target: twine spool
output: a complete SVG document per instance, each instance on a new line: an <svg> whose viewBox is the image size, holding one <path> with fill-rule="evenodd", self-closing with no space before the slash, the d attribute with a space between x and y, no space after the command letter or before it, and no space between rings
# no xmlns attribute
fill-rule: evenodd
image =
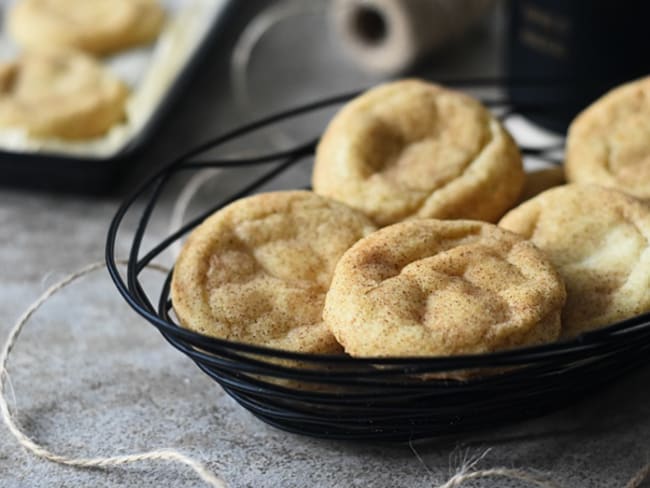
<svg viewBox="0 0 650 488"><path fill-rule="evenodd" d="M373 73L391 75L403 72L422 56L444 45L465 32L483 16L495 0L334 0L331 5L330 15L334 28L351 57L363 68Z"/></svg>

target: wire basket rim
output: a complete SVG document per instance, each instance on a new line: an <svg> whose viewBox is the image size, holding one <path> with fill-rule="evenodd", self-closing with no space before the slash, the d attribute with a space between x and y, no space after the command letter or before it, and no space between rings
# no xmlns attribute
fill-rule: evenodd
<svg viewBox="0 0 650 488"><path fill-rule="evenodd" d="M300 160L312 151L318 141L311 141L286 150L244 158L233 158L204 162L193 161L196 157L234 139L262 129L271 124L344 102L358 95L362 90L350 92L307 103L255 121L210 139L170 161L141 184L122 202L111 221L106 242L105 257L108 270L115 285L122 296L137 313L160 330L180 340L216 348L228 347L239 352L310 362L329 361L342 364L381 365L406 365L416 362L441 367L450 363L464 363L471 367L514 362L557 358L578 352L589 352L597 349L605 335L609 341L633 335L650 321L650 313L629 318L572 339L534 346L522 347L494 352L448 356L354 357L343 355L313 354L289 351L213 337L183 328L170 319L168 313L163 312L163 295L168 295L169 282L173 268L169 273L161 295L161 302L157 311L134 296L133 289L138 275L155 256L147 255L144 259L132 252L128 259L127 282L124 281L118 268L115 247L121 223L139 197L158 182L158 188L162 188L170 176L179 171L216 167L236 167L266 164L291 155ZM495 88L508 83L525 86L548 83L547 79L537 78L480 78L457 80L445 80L440 83L461 87ZM193 219L172 235L167 237L164 242L171 238L178 239L189 231L203 218L203 214L198 218ZM491 103L508 103L503 99L496 98ZM551 79L561 84L571 80ZM165 305L170 308L169 299ZM531 148L532 152L536 152L537 148ZM136 232L135 242L140 232Z"/></svg>

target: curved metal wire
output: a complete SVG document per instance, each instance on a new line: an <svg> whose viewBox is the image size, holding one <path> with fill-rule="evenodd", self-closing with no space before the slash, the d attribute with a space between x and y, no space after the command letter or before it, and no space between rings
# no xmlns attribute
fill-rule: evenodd
<svg viewBox="0 0 650 488"><path fill-rule="evenodd" d="M310 141L292 149L250 158L198 161L199 157L234 139L243 138L256 131L272 128L274 124L344 102L358 93L352 93L283 112L212 139L170 162L143 184L120 206L110 226L107 238L106 257L109 272L118 290L133 309L158 329L171 345L188 356L238 402L265 422L288 431L320 437L355 440L366 439L401 441L471 431L541 415L577 399L629 370L648 362L650 346L650 313L584 335L574 340L489 354L446 357L371 358L356 359L347 356L310 355L233 342L201 335L180 327L172 318L169 291L171 273L164 281L157 296L150 297L141 281L140 274L147 265L211 213L238 198L250 194L288 169L313 154L317 141ZM269 169L245 187L228 195L145 252L140 251L152 213L171 180L179 173L209 167L230 168L266 164ZM140 220L130 243L129 265L124 277L116 264L116 243L126 214L137 214ZM482 99L488 106L501 110L501 117L552 112L557 106L510 107L504 96ZM521 152L557 164L557 146L550 147L523 147ZM505 80L465 80L455 85L501 89Z"/></svg>

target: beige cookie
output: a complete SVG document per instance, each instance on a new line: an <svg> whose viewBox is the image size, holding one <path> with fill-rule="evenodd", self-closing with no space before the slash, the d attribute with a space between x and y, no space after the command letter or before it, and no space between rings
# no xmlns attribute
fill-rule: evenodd
<svg viewBox="0 0 650 488"><path fill-rule="evenodd" d="M562 276L567 287L567 301L562 315L563 337L570 338L580 334L650 310L650 206L618 191L594 186L564 185L547 191L509 212L498 225L525 236L547 254Z"/></svg>
<svg viewBox="0 0 650 488"><path fill-rule="evenodd" d="M571 125L568 133L566 157L566 173L568 181L583 184L594 184L614 188L645 200L650 200L650 76L637 81L623 85L611 91L595 102L578 116Z"/></svg>
<svg viewBox="0 0 650 488"><path fill-rule="evenodd" d="M213 214L192 232L176 262L171 288L173 307L183 326L204 334L234 341L308 353L325 353L340 352L340 347L322 321L322 308L335 266L342 254L359 239L373 231L374 227L366 217L342 204L306 191L289 191L256 195L238 201Z"/></svg>
<svg viewBox="0 0 650 488"><path fill-rule="evenodd" d="M336 268L331 286L326 298L324 313L325 322L349 355L366 357L395 356L442 356L490 352L505 349L554 341L560 333L560 314L566 295L561 279L545 256L529 242L519 236L484 222L462 220L450 221L425 219L402 222L382 229L361 240L343 255Z"/></svg>
<svg viewBox="0 0 650 488"><path fill-rule="evenodd" d="M0 128L18 128L26 130L32 136L48 138L83 139L102 135L112 126L124 119L128 89L123 83L103 68L97 61L83 54L66 51L43 51L36 53L27 53L17 61L0 66Z"/></svg>
<svg viewBox="0 0 650 488"><path fill-rule="evenodd" d="M152 41L156 38L163 26L165 17L164 12L156 0L19 0L9 12L7 29L15 41L21 46L31 49L59 47L73 48L96 54L107 54Z"/></svg>
<svg viewBox="0 0 650 488"><path fill-rule="evenodd" d="M520 154L512 139L497 120L476 100L465 94L418 80L405 80L379 86L351 101L333 118L318 145L312 183L317 193L339 200L364 212L380 226L411 218L464 218L495 221L516 203L524 182L524 175Z"/></svg>

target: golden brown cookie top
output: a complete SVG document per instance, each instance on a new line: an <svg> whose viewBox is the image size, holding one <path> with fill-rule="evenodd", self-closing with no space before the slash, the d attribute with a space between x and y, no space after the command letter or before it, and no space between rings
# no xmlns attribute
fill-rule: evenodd
<svg viewBox="0 0 650 488"><path fill-rule="evenodd" d="M566 185L551 189L524 203L507 214L500 222L499 226L523 235L547 254L564 279L567 289L567 302L563 312L563 337L570 337L650 310L650 250L648 243L650 236L650 208L638 200L615 190L587 185Z"/></svg>
<svg viewBox="0 0 650 488"><path fill-rule="evenodd" d="M419 217L497 219L516 199L523 183L523 172L519 153L511 138L480 102L463 93L419 80L409 79L390 83L373 88L345 105L330 123L317 149L313 185L316 192L342 201L363 211L379 224L384 225L411 217Z"/></svg>
<svg viewBox="0 0 650 488"><path fill-rule="evenodd" d="M542 253L521 237L486 223L474 221L445 221L430 219L407 221L384 228L361 240L345 253L337 266L326 300L324 315L326 323L347 352L354 356L423 356L480 353L553 341L557 338L560 330L559 315L565 299L564 287L558 274Z"/></svg>
<svg viewBox="0 0 650 488"><path fill-rule="evenodd" d="M24 47L36 49L58 47L72 48L97 54L105 54L154 40L162 28L165 16L160 4L155 0L20 0L10 11L8 17L8 30L16 42Z"/></svg>
<svg viewBox="0 0 650 488"><path fill-rule="evenodd" d="M64 50L48 50L36 52L25 53L16 61L0 65L0 127L21 128L36 136L70 138L86 138L103 134L112 125L124 117L124 106L128 91L125 85L106 70L97 61L81 53Z"/></svg>
<svg viewBox="0 0 650 488"><path fill-rule="evenodd" d="M307 191L287 191L261 194L239 200L212 215L193 231L184 246L175 266L172 284L172 303L182 325L204 334L231 340L303 352L336 352L341 349L322 322L322 309L325 295L338 259L356 241L375 229L365 216L341 204Z"/></svg>
<svg viewBox="0 0 650 488"><path fill-rule="evenodd" d="M600 185L617 189L643 199L650 199L650 76L624 85L611 91L595 102L578 116L570 126L567 142L566 171L568 180L575 183Z"/></svg>

